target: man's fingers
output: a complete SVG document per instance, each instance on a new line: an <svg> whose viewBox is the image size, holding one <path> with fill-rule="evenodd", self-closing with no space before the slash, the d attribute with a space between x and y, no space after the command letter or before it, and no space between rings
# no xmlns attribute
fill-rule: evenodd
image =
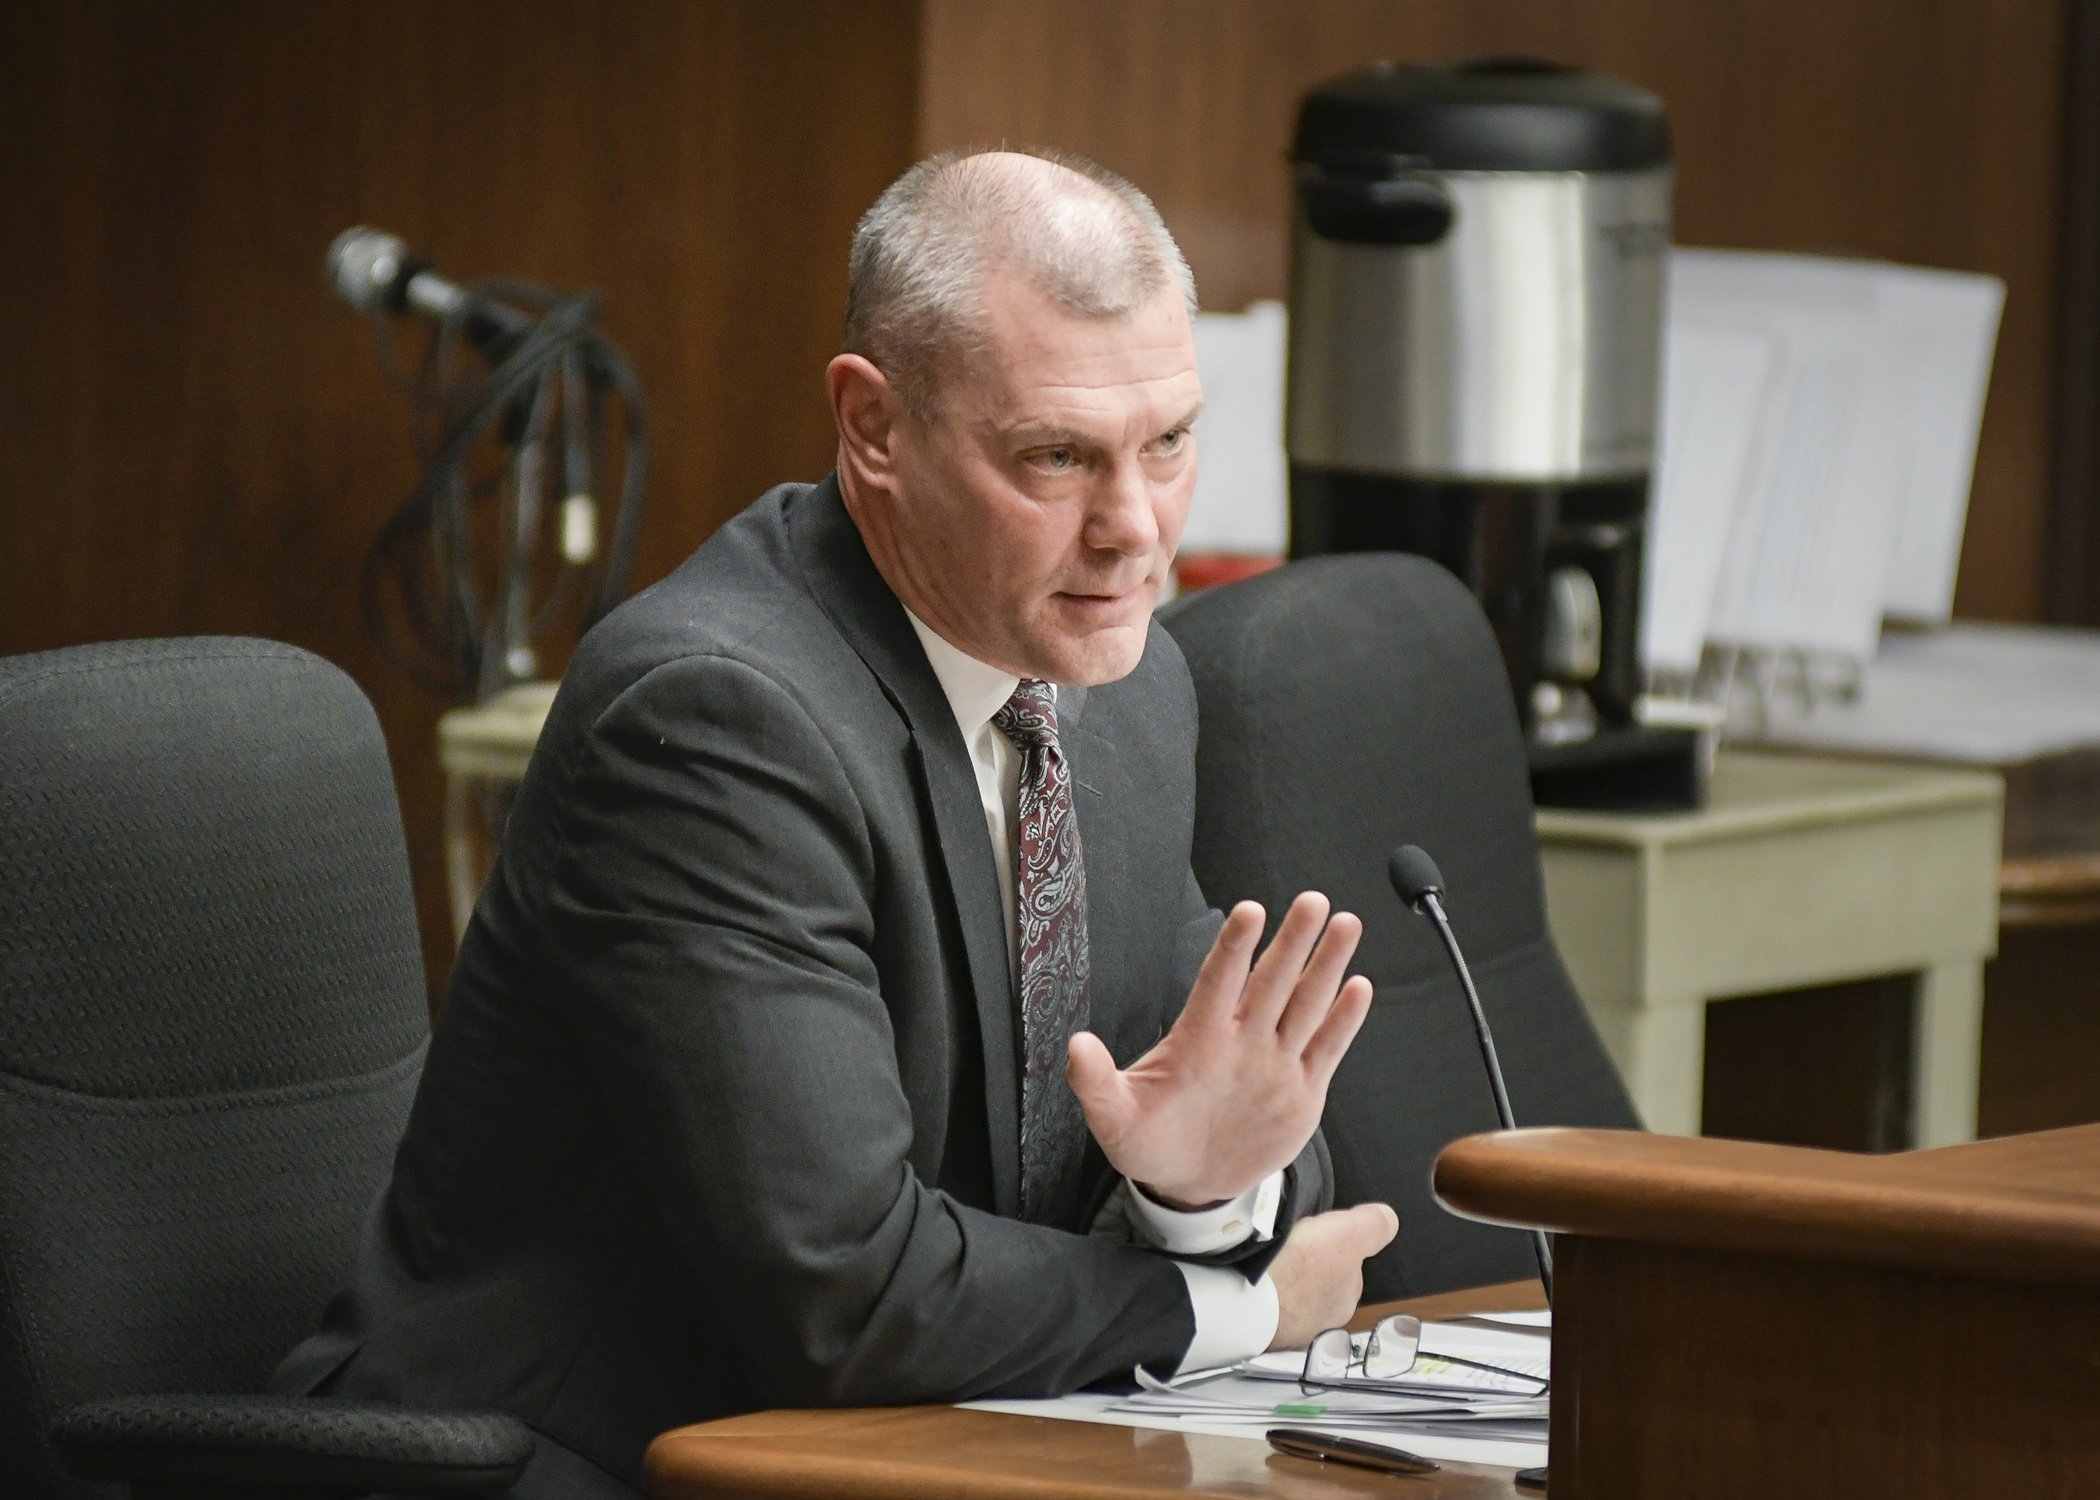
<svg viewBox="0 0 2100 1500"><path fill-rule="evenodd" d="M1334 913L1297 982L1278 1021L1279 1036L1286 1046L1302 1050L1328 1015L1362 935L1362 921L1352 913Z"/></svg>
<svg viewBox="0 0 2100 1500"><path fill-rule="evenodd" d="M1249 1026L1275 1025L1301 976L1329 915L1329 902L1322 893L1307 891L1295 898L1268 947L1251 969L1239 1009L1240 1018Z"/></svg>
<svg viewBox="0 0 2100 1500"><path fill-rule="evenodd" d="M1302 1058L1307 1071L1323 1093L1366 1018L1373 998L1373 986L1368 978L1360 975L1347 980L1318 1027L1303 1047Z"/></svg>
<svg viewBox="0 0 2100 1500"><path fill-rule="evenodd" d="M1183 1018L1198 1024L1231 1017L1238 1008L1266 917L1265 909L1251 900L1236 904L1225 921L1201 967L1198 979L1184 1009Z"/></svg>

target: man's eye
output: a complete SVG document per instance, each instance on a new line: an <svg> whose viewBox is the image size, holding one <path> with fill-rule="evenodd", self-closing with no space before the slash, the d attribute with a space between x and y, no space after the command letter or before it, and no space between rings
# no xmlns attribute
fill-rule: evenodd
<svg viewBox="0 0 2100 1500"><path fill-rule="evenodd" d="M1159 438L1158 444L1162 452L1171 453L1177 450L1182 444L1187 435L1187 429L1177 428L1168 431Z"/></svg>
<svg viewBox="0 0 2100 1500"><path fill-rule="evenodd" d="M1044 455L1044 463L1054 471L1064 471L1076 463L1076 455L1068 448L1056 448L1047 451Z"/></svg>

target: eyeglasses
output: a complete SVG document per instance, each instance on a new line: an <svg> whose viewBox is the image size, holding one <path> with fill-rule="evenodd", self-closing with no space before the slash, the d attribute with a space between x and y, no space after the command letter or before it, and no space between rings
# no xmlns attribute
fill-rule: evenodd
<svg viewBox="0 0 2100 1500"><path fill-rule="evenodd" d="M1357 1354L1351 1333L1345 1328L1331 1328L1319 1334L1308 1346L1300 1382L1302 1390L1344 1388L1370 1382L1396 1381L1412 1372L1420 1355L1421 1321L1413 1315L1395 1314L1378 1321L1365 1339L1361 1356ZM1540 1395L1550 1390L1550 1381L1518 1371L1446 1354L1432 1354L1432 1360L1497 1374L1538 1385ZM1351 1380L1348 1373L1357 1367L1363 1371L1363 1380Z"/></svg>

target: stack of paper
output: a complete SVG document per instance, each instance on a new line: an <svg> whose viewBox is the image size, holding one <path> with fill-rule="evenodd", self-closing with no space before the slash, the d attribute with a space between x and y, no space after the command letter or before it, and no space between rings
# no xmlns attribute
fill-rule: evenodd
<svg viewBox="0 0 2100 1500"><path fill-rule="evenodd" d="M1653 484L1646 562L1642 649L1648 667L1689 674L1700 662L1756 426L1756 416L1775 360L1776 342L1757 333L1673 323L1667 330L1659 464Z"/></svg>
<svg viewBox="0 0 2100 1500"><path fill-rule="evenodd" d="M1963 622L1931 633L1891 632L1862 675L1860 692L1853 702L1818 701L1811 709L1786 692L1774 695L1761 734L1771 742L1818 749L1998 765L2100 746L2100 633L2085 630Z"/></svg>
<svg viewBox="0 0 2100 1500"><path fill-rule="evenodd" d="M1550 1356L1550 1314L1521 1312L1478 1316L1451 1323L1425 1324L1416 1367L1400 1380L1368 1382L1358 1372L1337 1386L1302 1387L1303 1351L1264 1355L1237 1365L1162 1382L1140 1375L1140 1390L1123 1396L1088 1391L1046 1401L981 1401L966 1404L981 1409L1188 1432L1258 1437L1275 1427L1389 1438L1426 1457L1530 1467L1545 1462ZM1495 1374L1447 1362L1443 1354L1499 1366L1515 1375Z"/></svg>
<svg viewBox="0 0 2100 1500"><path fill-rule="evenodd" d="M1696 667L1705 642L1762 652L1799 651L1862 660L1872 654L1883 617L1942 622L1949 619L1976 444L2005 287L1994 277L1854 260L1734 251L1678 249L1672 252L1660 462L1652 506L1643 650L1650 668L1681 673Z"/></svg>

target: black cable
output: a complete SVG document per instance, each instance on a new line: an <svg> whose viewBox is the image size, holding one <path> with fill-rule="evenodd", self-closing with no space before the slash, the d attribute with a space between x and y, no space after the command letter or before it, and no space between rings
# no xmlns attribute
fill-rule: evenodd
<svg viewBox="0 0 2100 1500"><path fill-rule="evenodd" d="M544 635L570 618L585 631L623 597L633 568L646 486L648 451L646 416L640 385L622 351L598 330L596 293L570 295L528 283L498 280L476 284L442 316L413 375L407 373L388 317L374 316L382 369L409 399L412 437L424 476L382 528L363 562L359 591L366 623L391 660L421 687L469 702L510 680L512 662L486 659L490 650L533 652ZM605 521L603 498L589 493L593 480L608 477L612 466L600 460L613 403L621 407L625 435L619 496L609 541L581 560L563 554L543 599L532 600L550 526L559 535L571 497L586 497L599 534ZM533 494L510 494L505 517L527 523L496 538L493 590L483 590L487 548L475 548L476 514L505 486L506 472L538 487ZM489 350L490 359L469 355L468 319L497 301L535 315L528 331ZM542 504L543 480L555 473L543 446L559 441L561 489L554 505ZM504 452L503 468L476 476L468 468L494 435ZM536 466L516 462L521 450L539 455Z"/></svg>

